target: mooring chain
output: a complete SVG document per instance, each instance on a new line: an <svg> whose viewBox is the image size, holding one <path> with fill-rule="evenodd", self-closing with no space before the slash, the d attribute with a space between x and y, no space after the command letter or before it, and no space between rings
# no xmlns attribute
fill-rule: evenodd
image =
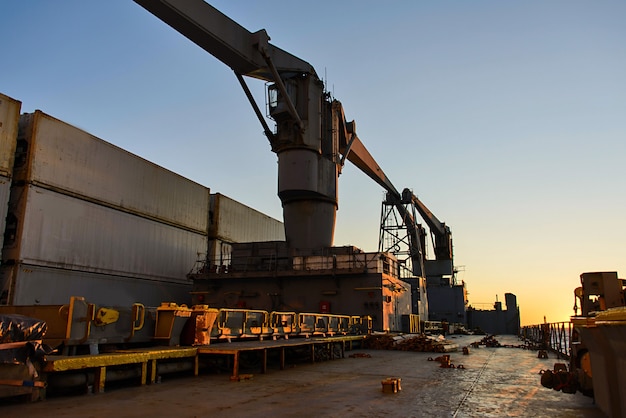
<svg viewBox="0 0 626 418"><path fill-rule="evenodd" d="M495 354L496 351L494 350L487 359L478 374L475 380L457 407L452 416L453 418L456 417L460 410L462 406L471 393L483 374L487 367L490 360Z"/></svg>

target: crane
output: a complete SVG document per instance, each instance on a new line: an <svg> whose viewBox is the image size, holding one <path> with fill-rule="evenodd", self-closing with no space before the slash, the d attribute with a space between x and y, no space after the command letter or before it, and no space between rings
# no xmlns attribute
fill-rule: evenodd
<svg viewBox="0 0 626 418"><path fill-rule="evenodd" d="M383 206L388 208L381 216L381 232L379 242L379 251L389 251L410 256L413 274L419 276L426 276L432 283L439 285L441 276L450 276L454 275L452 235L450 228L444 223L440 221L410 189L405 188L400 195L388 190ZM426 240L426 231L417 221L418 214L428 225L432 240L435 260L427 259L425 252ZM407 239L396 232L390 232L400 230L406 230ZM394 209L399 215L399 219L393 218L391 213ZM403 251L398 244L408 247L408 251ZM392 236L389 242L385 242L389 232Z"/></svg>
<svg viewBox="0 0 626 418"><path fill-rule="evenodd" d="M357 134L356 123L346 119L342 104L328 93L312 65L270 43L270 38L264 29L252 33L202 0L133 0L232 69L263 128L271 149L278 157L278 195L281 200L287 248L303 252L332 247L338 206L338 178L347 159L386 191L389 203L399 214L406 231L410 277L404 276L406 260L398 263L398 276L411 285L412 313L428 316L428 303L425 284L427 275L425 251L425 231L417 221L416 209L423 215L442 244L436 266L443 262L452 267L451 240L448 259L444 256L443 243L449 230L435 218L415 196L399 192L369 152ZM246 82L246 77L267 82L267 109L275 124L274 130L269 127Z"/></svg>
<svg viewBox="0 0 626 418"><path fill-rule="evenodd" d="M265 30L249 31L202 0L134 0L140 5L228 66L233 70L264 129L272 150L278 156L278 195L282 204L286 241L291 248L319 248L332 246L338 202L337 185L339 174L346 158L387 190L398 196L398 192L357 136L355 122L346 120L341 103L331 98L311 64L269 43L270 38ZM276 133L269 128L245 81L244 76L269 82L268 90L269 114L276 124Z"/></svg>
<svg viewBox="0 0 626 418"><path fill-rule="evenodd" d="M454 273L452 236L450 228L443 222L442 222L429 210L423 202L408 189L404 189L402 193L402 201L411 203L416 209L429 228L433 243L434 260L424 260L426 277L437 281L437 283L431 283L439 285L439 279L441 276L448 275L452 276Z"/></svg>

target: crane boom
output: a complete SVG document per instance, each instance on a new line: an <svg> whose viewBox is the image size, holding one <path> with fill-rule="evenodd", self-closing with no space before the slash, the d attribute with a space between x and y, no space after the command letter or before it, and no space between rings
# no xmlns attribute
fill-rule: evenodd
<svg viewBox="0 0 626 418"><path fill-rule="evenodd" d="M434 236L434 251L436 260L453 260L453 254L452 237L450 229L446 224L438 220L438 218L427 208L425 204L418 199L409 189L403 189L403 199L412 203L426 223Z"/></svg>
<svg viewBox="0 0 626 418"><path fill-rule="evenodd" d="M416 244L415 265L422 265L418 226L412 216L400 202L400 194L357 136L355 121L347 122L340 101L330 99L314 69L309 63L269 43L269 37L264 29L252 33L202 0L133 0L138 4L224 63L234 71L264 128L273 150L278 156L278 194L282 202L286 240L291 247L302 248L331 247L333 242L336 211L338 206L337 179L343 163L347 159L387 191L398 202L396 206L407 222L412 240ZM276 135L270 132L243 80L242 75L272 82L268 89L269 111L276 124Z"/></svg>
<svg viewBox="0 0 626 418"><path fill-rule="evenodd" d="M315 69L308 63L269 43L269 37L264 29L252 33L207 3L201 0L133 0L138 4L231 68L237 73L267 81L276 81L263 55L262 50L271 58L279 73L306 73L315 75Z"/></svg>
<svg viewBox="0 0 626 418"><path fill-rule="evenodd" d="M332 106L333 130L338 134L339 152L343 155L342 162L347 159L364 173L396 198L400 198L400 194L392 183L371 155L359 138L356 132L356 123L353 121L347 123L342 106L339 101L334 100Z"/></svg>

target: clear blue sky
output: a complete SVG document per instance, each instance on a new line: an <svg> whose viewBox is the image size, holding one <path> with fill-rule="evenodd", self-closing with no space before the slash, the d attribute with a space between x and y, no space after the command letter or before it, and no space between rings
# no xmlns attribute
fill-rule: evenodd
<svg viewBox="0 0 626 418"><path fill-rule="evenodd" d="M219 0L211 4L252 32L265 27L272 43L311 63L343 105L348 119L356 120L359 136L399 190L408 186L453 231L456 266L463 266L459 277L467 283L471 303L483 307L510 292L517 295L524 324L569 319L574 301L573 291L583 271L616 271L626 278L626 3L622 1L533 0L525 1L337 1L299 2ZM278 219L283 216L277 195L276 159L231 70L130 0L100 1L75 0L43 1L0 2L0 92L22 101L25 113L39 109ZM383 190L350 165L340 177L340 196L335 245L354 245L368 251L376 251ZM254 93L264 104L264 84L250 79Z"/></svg>

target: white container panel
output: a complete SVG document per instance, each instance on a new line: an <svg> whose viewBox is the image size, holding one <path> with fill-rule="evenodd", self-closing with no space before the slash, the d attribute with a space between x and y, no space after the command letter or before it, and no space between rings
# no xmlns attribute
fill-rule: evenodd
<svg viewBox="0 0 626 418"><path fill-rule="evenodd" d="M198 253L207 254L207 236L89 202L32 185L12 189L10 209L18 218L18 230L15 242L4 247L3 252L4 259L22 263L60 268L131 276L179 282L187 282L186 276L195 264Z"/></svg>
<svg viewBox="0 0 626 418"><path fill-rule="evenodd" d="M11 177L12 173L18 132L18 125L20 116L21 102L0 93L0 176Z"/></svg>
<svg viewBox="0 0 626 418"><path fill-rule="evenodd" d="M4 279L3 292L9 299L3 302L10 305L47 305L68 304L71 296L82 296L90 303L107 306L130 306L134 303L141 303L147 306L160 306L160 302L174 302L180 304L190 304L191 300L190 293L192 289L192 283L177 283L95 273L23 264L2 267L2 275ZM12 294L8 295L9 283L11 283Z"/></svg>
<svg viewBox="0 0 626 418"><path fill-rule="evenodd" d="M230 265L232 261L232 244L219 239L210 239L209 242L209 248L207 257L204 261L208 261L210 269L216 269L221 267Z"/></svg>
<svg viewBox="0 0 626 418"><path fill-rule="evenodd" d="M119 208L167 223L206 233L208 228L209 190L205 187L98 138L86 132L52 117L40 111L22 116L20 122L20 138L24 138L28 144L23 164L15 164L15 178L113 207Z"/></svg>
<svg viewBox="0 0 626 418"><path fill-rule="evenodd" d="M250 242L273 241L285 241L285 235L283 223L260 212L223 195L219 193L211 194L211 205L212 219L210 229L210 237L228 242Z"/></svg>

